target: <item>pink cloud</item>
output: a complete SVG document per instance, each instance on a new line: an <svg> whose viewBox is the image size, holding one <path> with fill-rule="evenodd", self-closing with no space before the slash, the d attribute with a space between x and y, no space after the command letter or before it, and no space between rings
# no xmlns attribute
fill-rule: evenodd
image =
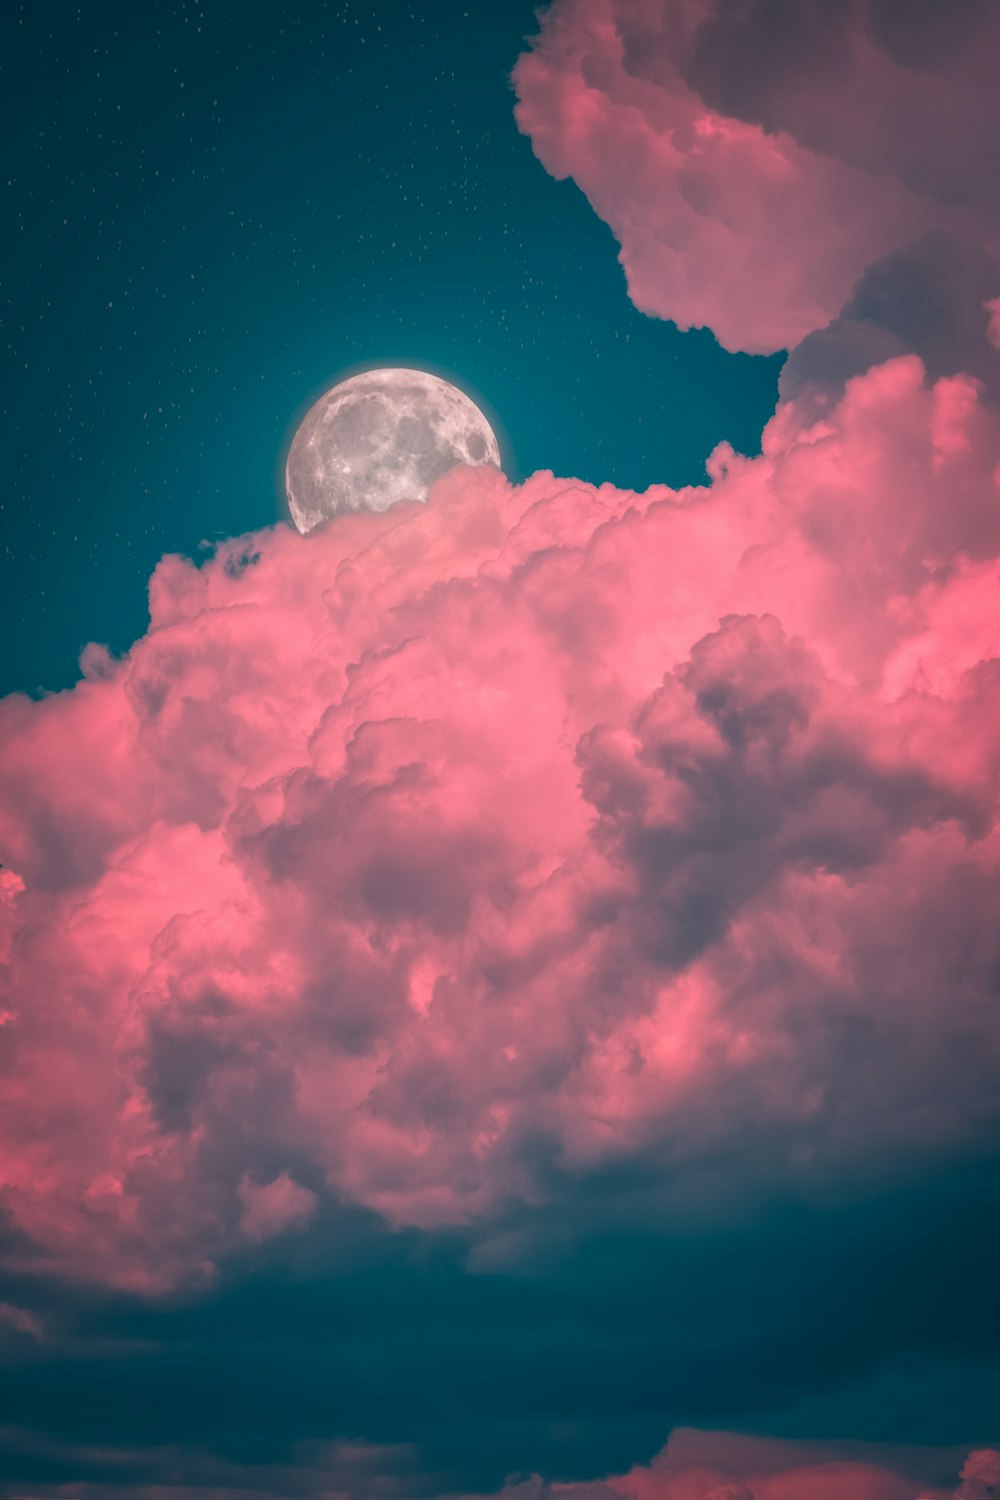
<svg viewBox="0 0 1000 1500"><path fill-rule="evenodd" d="M886 1445L799 1443L679 1428L650 1467L636 1467L625 1476L605 1481L610 1491L639 1500L803 1500L942 1500L975 1495L983 1500L997 1493L998 1453L983 1449L965 1458L956 1450L894 1449ZM962 1479L957 1488L939 1476L951 1472L954 1476L961 1466ZM987 1477L980 1490L965 1488L969 1483L980 1484L979 1474Z"/></svg>
<svg viewBox="0 0 1000 1500"><path fill-rule="evenodd" d="M962 1482L956 1492L956 1496L961 1500L989 1500L1000 1492L1000 1451L989 1449L982 1449L971 1454L961 1470Z"/></svg>
<svg viewBox="0 0 1000 1500"><path fill-rule="evenodd" d="M225 544L204 567L166 557L150 583L151 629L120 662L90 648L84 682L38 703L14 697L0 704L3 995L0 1176L12 1264L149 1289L213 1274L230 1249L308 1218L312 1182L401 1226L487 1224L510 1203L545 1204L552 1171L567 1183L650 1150L670 1166L668 1198L693 1214L736 1187L715 1165L739 1141L741 1195L768 1180L820 1197L850 1174L895 1173L902 1163L981 1148L993 1107L1000 1036L993 996L998 865L997 592L1000 552L996 425L973 382L926 383L920 361L906 356L854 380L823 424L805 427L793 404L779 408L755 460L718 448L706 488L633 494L540 473L514 487L495 472L456 470L423 505L342 519L305 539L283 527Z"/></svg>
<svg viewBox="0 0 1000 1500"><path fill-rule="evenodd" d="M507 1486L502 1493L506 1500L529 1500L543 1496L556 1500L674 1500L973 1500L989 1500L1000 1492L1000 1455L993 1449L976 1450L896 1447L886 1444L828 1443L756 1437L726 1432L677 1428L664 1449L647 1465L636 1465L627 1474L589 1483L544 1485L538 1480Z"/></svg>
<svg viewBox="0 0 1000 1500"><path fill-rule="evenodd" d="M239 1226L250 1240L259 1242L277 1235L290 1228L302 1228L315 1211L317 1199L315 1193L293 1181L286 1172L282 1173L269 1183L257 1183L246 1172L236 1190L243 1207Z"/></svg>
<svg viewBox="0 0 1000 1500"><path fill-rule="evenodd" d="M990 6L900 8L870 0L836 6L703 0L558 0L541 16L541 35L514 68L518 122L548 172L575 180L618 239L630 295L641 311L673 320L682 328L708 326L726 348L764 353L792 346L833 319L866 266L889 251L930 231L946 231L995 250L1000 240L1000 208L994 166L1000 138L991 67L1000 39L998 12Z"/></svg>

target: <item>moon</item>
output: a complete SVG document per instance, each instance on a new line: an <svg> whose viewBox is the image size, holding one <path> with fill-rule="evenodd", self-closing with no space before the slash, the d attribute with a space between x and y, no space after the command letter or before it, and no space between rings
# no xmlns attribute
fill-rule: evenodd
<svg viewBox="0 0 1000 1500"><path fill-rule="evenodd" d="M288 452L285 475L288 510L297 529L304 534L335 515L363 510L381 512L403 499L424 501L433 482L458 464L501 466L498 440L484 414L466 394L446 380L417 369L383 367L356 375L335 384L309 409L295 433Z"/></svg>

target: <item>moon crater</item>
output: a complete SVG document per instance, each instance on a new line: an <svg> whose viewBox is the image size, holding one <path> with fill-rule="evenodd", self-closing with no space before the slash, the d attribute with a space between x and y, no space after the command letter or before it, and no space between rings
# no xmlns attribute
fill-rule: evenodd
<svg viewBox="0 0 1000 1500"><path fill-rule="evenodd" d="M424 371L400 368L382 368L353 376L333 386L307 412L293 438L287 457L285 476L289 512L297 529L304 533L337 514L362 510L381 512L402 499L425 500L432 483L458 464L501 466L498 441L484 414L467 395L449 382Z"/></svg>

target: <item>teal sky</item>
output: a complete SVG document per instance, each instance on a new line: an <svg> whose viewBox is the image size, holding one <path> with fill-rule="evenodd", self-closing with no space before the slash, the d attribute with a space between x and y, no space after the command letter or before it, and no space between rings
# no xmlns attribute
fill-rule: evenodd
<svg viewBox="0 0 1000 1500"><path fill-rule="evenodd" d="M540 468L628 487L699 481L709 451L722 437L751 452L774 405L779 361L726 354L707 332L684 333L638 313L628 300L614 240L575 185L550 179L515 126L509 72L535 24L532 4L412 6L367 2L291 7L108 4L80 20L75 6L21 7L11 15L0 71L7 107L7 266L4 283L2 631L7 642L0 690L53 691L76 680L78 651L92 638L120 653L146 626L145 582L164 551L199 556L204 542L272 523L280 511L278 478L283 447L303 406L344 371L361 364L400 362L434 368L463 383L498 421L514 478Z"/></svg>

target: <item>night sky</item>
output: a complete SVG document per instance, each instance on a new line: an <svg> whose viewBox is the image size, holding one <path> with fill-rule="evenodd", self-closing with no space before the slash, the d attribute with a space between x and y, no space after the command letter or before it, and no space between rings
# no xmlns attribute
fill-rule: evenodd
<svg viewBox="0 0 1000 1500"><path fill-rule="evenodd" d="M553 183L514 124L510 71L535 21L532 4L364 4L286 6L11 7L0 64L8 120L3 439L4 474L3 691L59 690L75 680L80 649L92 639L119 653L146 627L145 583L164 551L197 556L202 543L269 524L280 514L283 452L301 410L337 377L358 364L408 363L450 374L485 405L505 438L506 469L514 478L543 467L629 488L699 482L708 453L722 437L751 453L774 406L779 361L726 356L706 331L687 335L638 313L626 297L612 238L573 183Z"/></svg>
<svg viewBox="0 0 1000 1500"><path fill-rule="evenodd" d="M1000 211L1000 11L987 0L587 0L269 5L10 6L0 22L5 168L0 734L0 1497L31 1500L560 1500L743 1500L997 1500L1000 1495ZM380 365L415 366L450 378L478 402L498 432L505 469L455 468L421 497L332 517L304 536L286 518L283 462L298 421L337 378Z"/></svg>

